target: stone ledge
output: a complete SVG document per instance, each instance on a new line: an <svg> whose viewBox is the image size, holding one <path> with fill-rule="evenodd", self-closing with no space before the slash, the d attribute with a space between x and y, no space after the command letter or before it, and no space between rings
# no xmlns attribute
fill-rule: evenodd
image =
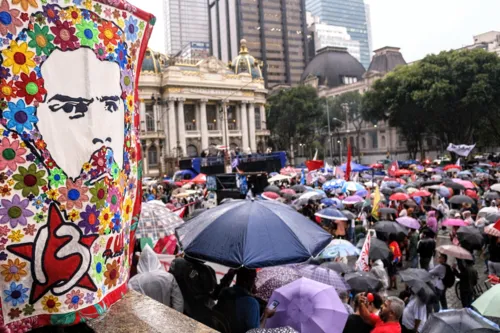
<svg viewBox="0 0 500 333"><path fill-rule="evenodd" d="M161 333L212 333L216 331L152 299L134 291L130 290L123 299L112 305L108 312L103 316L98 319L90 321L87 324L97 333Z"/></svg>

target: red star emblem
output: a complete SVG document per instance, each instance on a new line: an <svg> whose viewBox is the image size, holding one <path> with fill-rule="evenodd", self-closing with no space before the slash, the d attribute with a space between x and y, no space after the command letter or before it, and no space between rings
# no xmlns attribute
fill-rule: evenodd
<svg viewBox="0 0 500 333"><path fill-rule="evenodd" d="M91 262L90 248L99 235L84 235L78 227L71 223L66 223L57 207L53 203L49 208L49 215L47 224L40 228L33 242L8 246L7 250L24 259L30 261L33 280L30 297L30 304L35 303L49 291L58 296L62 295L76 286L93 291L98 290L88 273Z"/></svg>

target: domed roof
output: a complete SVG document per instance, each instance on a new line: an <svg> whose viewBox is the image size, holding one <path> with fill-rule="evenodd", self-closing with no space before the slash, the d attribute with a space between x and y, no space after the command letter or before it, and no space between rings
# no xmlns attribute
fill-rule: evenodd
<svg viewBox="0 0 500 333"><path fill-rule="evenodd" d="M326 47L318 51L318 53L305 68L301 80L303 82L310 77L318 77L318 85L323 85L331 88L343 85L347 82L352 83L354 77L357 81L361 81L365 72L365 68L363 66L358 60L348 53L346 48L334 47Z"/></svg>
<svg viewBox="0 0 500 333"><path fill-rule="evenodd" d="M249 54L246 40L242 39L240 42L240 51L238 56L233 60L231 64L231 68L233 69L236 74L246 73L251 74L253 79L261 79L263 78L259 63L254 57Z"/></svg>
<svg viewBox="0 0 500 333"><path fill-rule="evenodd" d="M148 48L145 53L141 69L141 72L145 72L149 73L160 74L162 70L162 68L166 66L167 64L167 58L164 54L157 53Z"/></svg>

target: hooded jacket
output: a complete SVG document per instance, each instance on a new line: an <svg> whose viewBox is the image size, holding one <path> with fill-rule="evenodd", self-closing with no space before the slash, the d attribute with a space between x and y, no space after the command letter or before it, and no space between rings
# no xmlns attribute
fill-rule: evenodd
<svg viewBox="0 0 500 333"><path fill-rule="evenodd" d="M381 282L383 286L383 289L387 289L389 286L389 280L388 275L384 267L383 261L379 259L374 262L374 263L371 269L371 271Z"/></svg>

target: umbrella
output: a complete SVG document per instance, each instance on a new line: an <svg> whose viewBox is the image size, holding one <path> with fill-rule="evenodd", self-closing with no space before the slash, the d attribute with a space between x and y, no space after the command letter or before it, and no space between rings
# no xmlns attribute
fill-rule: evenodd
<svg viewBox="0 0 500 333"><path fill-rule="evenodd" d="M455 204L462 204L466 203L470 204L474 204L474 200L471 198L467 196L463 195L456 195L452 197L451 196L450 203Z"/></svg>
<svg viewBox="0 0 500 333"><path fill-rule="evenodd" d="M403 193L396 193L392 195L391 195L389 199L389 200L394 201L405 201L410 199L410 198L407 194Z"/></svg>
<svg viewBox="0 0 500 333"><path fill-rule="evenodd" d="M426 197L431 196L431 193L427 191L423 190L419 190L417 191L412 193L411 196L412 197Z"/></svg>
<svg viewBox="0 0 500 333"><path fill-rule="evenodd" d="M274 201L254 200L234 200L213 208L193 219L176 230L178 238L188 256L232 267L244 266L250 268L264 267L303 262L318 255L331 241L331 235L305 217L288 206Z"/></svg>
<svg viewBox="0 0 500 333"><path fill-rule="evenodd" d="M302 278L275 290L269 302L278 301L279 305L277 306L275 315L267 320L266 324L266 328L273 328L289 326L300 332L314 333L335 332L342 332L348 317L348 313L334 288L328 285L305 278Z"/></svg>
<svg viewBox="0 0 500 333"><path fill-rule="evenodd" d="M474 189L476 188L474 184L472 182L464 180L454 179L453 182L457 183L463 186L467 189Z"/></svg>
<svg viewBox="0 0 500 333"><path fill-rule="evenodd" d="M342 201L344 205L350 205L355 204L361 202L365 201L364 200L363 198L357 195L353 195L346 198Z"/></svg>
<svg viewBox="0 0 500 333"><path fill-rule="evenodd" d="M395 176L397 177L406 176L404 175L409 175L413 174L410 170L402 169L395 171Z"/></svg>
<svg viewBox="0 0 500 333"><path fill-rule="evenodd" d="M316 213L315 212L315 216L326 219L331 220L347 221L348 220L339 210L329 207L331 208L326 208Z"/></svg>
<svg viewBox="0 0 500 333"><path fill-rule="evenodd" d="M451 181L448 181L444 183L444 187L445 186L452 189L452 190L461 191L467 189L461 184L459 184L455 182Z"/></svg>
<svg viewBox="0 0 500 333"><path fill-rule="evenodd" d="M384 233L387 234L401 234L408 235L408 229L400 224L396 223L392 221L380 221L375 224L374 229L378 232Z"/></svg>
<svg viewBox="0 0 500 333"><path fill-rule="evenodd" d="M369 255L369 258L373 260L387 260L389 257L391 253L386 243L376 238L372 237L371 240ZM356 245L356 247L360 249L362 248L365 241L365 238L361 238Z"/></svg>
<svg viewBox="0 0 500 333"><path fill-rule="evenodd" d="M428 318L420 333L492 333L500 331L497 325L483 317L471 309L465 308L467 309L453 310L446 310L434 313Z"/></svg>
<svg viewBox="0 0 500 333"><path fill-rule="evenodd" d="M329 191L342 188L345 183L345 180L341 179L333 179L324 183L322 187L325 190Z"/></svg>
<svg viewBox="0 0 500 333"><path fill-rule="evenodd" d="M406 190L402 188L395 188L393 191L393 193L406 193Z"/></svg>
<svg viewBox="0 0 500 333"><path fill-rule="evenodd" d="M500 318L500 283L488 290L484 293L477 299L476 299L472 305L474 309L484 316Z"/></svg>
<svg viewBox="0 0 500 333"><path fill-rule="evenodd" d="M415 279L405 282L410 288L415 295L424 303L433 303L436 299L436 292L435 288L428 283L425 282L421 280Z"/></svg>
<svg viewBox="0 0 500 333"><path fill-rule="evenodd" d="M276 200L280 198L280 195L274 192L270 192L268 191L261 194L262 198L263 198L267 200Z"/></svg>
<svg viewBox="0 0 500 333"><path fill-rule="evenodd" d="M442 226L454 226L463 227L469 225L464 220L456 218L452 218L454 219L446 219L442 224Z"/></svg>
<svg viewBox="0 0 500 333"><path fill-rule="evenodd" d="M358 256L360 252L353 244L348 241L340 239L336 239L331 241L329 245L320 253L319 258L322 259L331 259L339 257Z"/></svg>
<svg viewBox="0 0 500 333"><path fill-rule="evenodd" d="M276 266L261 269L257 274L256 285L256 295L264 300L268 301L274 291L279 288L301 278L297 271L291 266Z"/></svg>
<svg viewBox="0 0 500 333"><path fill-rule="evenodd" d="M483 236L479 230L473 226L467 226L463 227L460 227L457 232L457 236L461 245L466 248L472 250L481 250L483 243Z"/></svg>
<svg viewBox="0 0 500 333"><path fill-rule="evenodd" d="M325 262L320 265L321 267L325 267L329 269L333 270L340 274L344 274L347 273L352 272L355 270L353 268L348 265L341 262Z"/></svg>
<svg viewBox="0 0 500 333"><path fill-rule="evenodd" d="M201 173L196 176L196 177L191 180L192 183L197 184L205 184L206 182L206 174Z"/></svg>
<svg viewBox="0 0 500 333"><path fill-rule="evenodd" d="M401 217L396 219L397 222L402 225L408 228L414 229L416 230L420 229L421 225L420 224L416 219L406 216L405 217Z"/></svg>
<svg viewBox="0 0 500 333"><path fill-rule="evenodd" d="M397 210L392 208L381 208L377 211L380 213L385 214L397 214Z"/></svg>
<svg viewBox="0 0 500 333"><path fill-rule="evenodd" d="M343 210L341 211L344 216L349 220L351 220L356 219L356 215L353 213L347 210Z"/></svg>
<svg viewBox="0 0 500 333"><path fill-rule="evenodd" d="M385 187L393 188L397 188L401 186L402 185L398 182L394 180L395 181L387 181L383 182L382 186Z"/></svg>
<svg viewBox="0 0 500 333"><path fill-rule="evenodd" d="M486 207L479 210L478 215L479 216L485 216L495 214L499 213L498 212L498 208L496 207Z"/></svg>
<svg viewBox="0 0 500 333"><path fill-rule="evenodd" d="M360 190L355 193L355 195L362 197L365 197L370 193L365 189L361 190Z"/></svg>
<svg viewBox="0 0 500 333"><path fill-rule="evenodd" d="M418 269L411 268L398 272L401 278L401 281L406 282L408 282L414 280L420 280L424 282L430 282L432 278L432 277L429 272L423 269Z"/></svg>
<svg viewBox="0 0 500 333"><path fill-rule="evenodd" d="M342 187L342 192L344 193L348 191L356 192L360 190L362 190L365 188L360 184L355 182L349 181L351 182L346 182Z"/></svg>
<svg viewBox="0 0 500 333"><path fill-rule="evenodd" d="M495 200L500 198L500 194L499 196L498 192L487 192L486 194L485 192L484 198L487 200Z"/></svg>
<svg viewBox="0 0 500 333"><path fill-rule="evenodd" d="M494 191L500 192L500 183L498 183L493 185L489 188Z"/></svg>
<svg viewBox="0 0 500 333"><path fill-rule="evenodd" d="M386 195L390 195L394 193L394 192L391 188L385 187L381 189L381 192Z"/></svg>
<svg viewBox="0 0 500 333"><path fill-rule="evenodd" d="M280 194L284 195L282 194L296 195L296 192L292 189L284 189L280 191Z"/></svg>
<svg viewBox="0 0 500 333"><path fill-rule="evenodd" d="M370 168L377 169L383 169L384 167L384 165L379 163L375 163L373 164L372 165L371 163Z"/></svg>
<svg viewBox="0 0 500 333"><path fill-rule="evenodd" d="M486 227L485 226L484 232L489 235L496 237L500 237L500 231L498 229L494 228L494 226L493 224Z"/></svg>
<svg viewBox="0 0 500 333"><path fill-rule="evenodd" d="M280 188L278 186L272 185L270 185L264 188L264 192L273 192L279 195L280 191Z"/></svg>
<svg viewBox="0 0 500 333"><path fill-rule="evenodd" d="M294 268L303 277L334 287L338 292L343 291L347 291L351 289L349 285L345 281L338 273L333 270L324 267L313 265L299 265Z"/></svg>
<svg viewBox="0 0 500 333"><path fill-rule="evenodd" d="M356 272L348 273L344 276L346 281L353 291L360 292L364 291L369 292L376 292L381 289L382 285L381 281L371 272L363 272L360 271Z"/></svg>
<svg viewBox="0 0 500 333"><path fill-rule="evenodd" d="M292 328L288 326L284 327L272 328L266 329L268 328L258 328L247 331L246 333L299 333L299 332Z"/></svg>
<svg viewBox="0 0 500 333"><path fill-rule="evenodd" d="M454 245L443 245L439 247L436 250L442 253L459 259L472 260L473 260L473 258L470 252L461 247Z"/></svg>
<svg viewBox="0 0 500 333"><path fill-rule="evenodd" d="M136 231L136 238L148 238L152 240L154 245L158 240L168 236L174 234L176 228L184 224L184 221L176 214L172 212L162 204L151 202L142 203L140 218Z"/></svg>
<svg viewBox="0 0 500 333"><path fill-rule="evenodd" d="M322 204L328 207L333 206L337 203L332 199L330 198L324 198L322 199L321 200L321 204Z"/></svg>
<svg viewBox="0 0 500 333"><path fill-rule="evenodd" d="M458 165L454 165L450 164L451 165L447 165L442 169L445 171L453 170L455 169L462 170L462 167Z"/></svg>
<svg viewBox="0 0 500 333"><path fill-rule="evenodd" d="M500 211L499 213L488 215L487 214L486 219L489 223L493 223L499 220L500 218Z"/></svg>
<svg viewBox="0 0 500 333"><path fill-rule="evenodd" d="M271 183L272 183L280 181L288 181L292 178L289 176L278 174L268 179L268 182Z"/></svg>
<svg viewBox="0 0 500 333"><path fill-rule="evenodd" d="M403 204L409 207L415 207L413 208L417 207L417 205L415 201L410 199L410 200L403 201L405 202Z"/></svg>
<svg viewBox="0 0 500 333"><path fill-rule="evenodd" d="M319 200L327 196L323 194L315 191L308 191L310 192L303 193L299 198L299 199L304 200L311 200L309 199L315 200Z"/></svg>
<svg viewBox="0 0 500 333"><path fill-rule="evenodd" d="M306 186L302 185L295 185L290 188L292 189L297 193L302 193L306 191Z"/></svg>

